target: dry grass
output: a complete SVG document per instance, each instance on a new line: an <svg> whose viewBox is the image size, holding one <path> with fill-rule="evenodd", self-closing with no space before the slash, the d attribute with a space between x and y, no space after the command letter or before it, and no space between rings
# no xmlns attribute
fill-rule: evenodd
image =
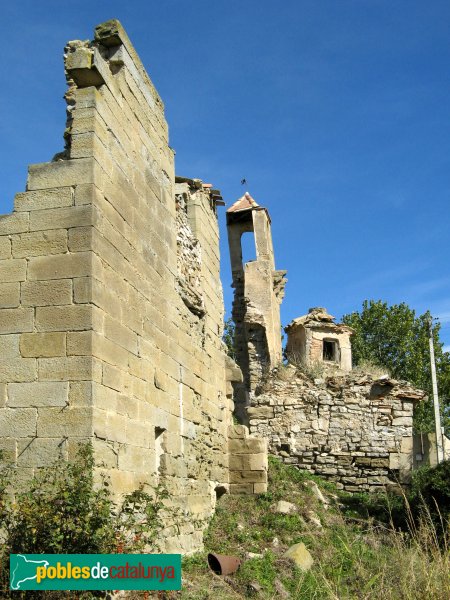
<svg viewBox="0 0 450 600"><path fill-rule="evenodd" d="M322 378L327 375L331 374L333 370L332 366L326 364L320 361L315 361L307 363L300 358L294 355L290 355L289 359L290 363L296 367L297 371L304 375L308 378L312 380ZM338 368L336 365L336 371Z"/></svg>
<svg viewBox="0 0 450 600"><path fill-rule="evenodd" d="M370 375L377 379L385 375L389 376L391 375L389 371L386 367L381 366L368 360L362 360L357 366L353 368L352 373L356 375Z"/></svg>

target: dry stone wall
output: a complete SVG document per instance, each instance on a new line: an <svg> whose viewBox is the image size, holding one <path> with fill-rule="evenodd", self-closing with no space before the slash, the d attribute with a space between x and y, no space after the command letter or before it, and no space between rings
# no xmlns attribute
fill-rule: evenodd
<svg viewBox="0 0 450 600"><path fill-rule="evenodd" d="M50 465L58 456L71 457L80 443L90 440L116 494L162 483L168 488L175 516L167 521L165 550L189 552L201 547L203 530L214 509L218 490L229 490L228 428L231 422L232 401L227 389L224 346L222 342L223 302L220 282L216 196L200 180L175 180L173 152L168 143L168 130L162 102L121 25L115 20L96 27L94 42L70 42L64 51L68 85L65 148L52 162L29 166L26 192L16 195L13 214L0 217L0 446L24 478L32 475L36 468Z"/></svg>
<svg viewBox="0 0 450 600"><path fill-rule="evenodd" d="M339 487L350 492L379 490L384 486L407 482L413 466L412 428L413 406L415 402L424 398L424 392L414 389L404 382L399 382L386 378L375 380L371 375L343 374L312 381L292 367L279 369L279 374L269 379L261 394L252 398L252 406L246 409L250 433L268 439L270 453L278 456L285 462L334 480Z"/></svg>

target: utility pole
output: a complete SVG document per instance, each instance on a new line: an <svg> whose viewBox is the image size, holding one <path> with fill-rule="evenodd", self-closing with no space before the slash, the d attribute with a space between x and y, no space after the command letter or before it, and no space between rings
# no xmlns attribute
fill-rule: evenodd
<svg viewBox="0 0 450 600"><path fill-rule="evenodd" d="M433 399L435 420L436 444L437 458L437 465L444 461L443 448L443 440L439 404L437 383L435 363L434 348L432 321L431 315L428 322L429 328L429 341L430 351L431 371L433 395Z"/></svg>

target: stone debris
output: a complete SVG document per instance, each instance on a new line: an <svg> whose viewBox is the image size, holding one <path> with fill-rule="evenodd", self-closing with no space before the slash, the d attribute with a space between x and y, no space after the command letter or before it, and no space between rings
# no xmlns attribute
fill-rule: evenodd
<svg viewBox="0 0 450 600"><path fill-rule="evenodd" d="M277 502L277 504L273 507L273 511L280 514L290 514L296 512L297 512L297 507L295 504L285 501L281 500Z"/></svg>
<svg viewBox="0 0 450 600"><path fill-rule="evenodd" d="M309 551L303 542L295 544L288 549L284 555L285 557L289 558L294 561L297 566L304 572L309 571L312 566L314 562L313 558Z"/></svg>
<svg viewBox="0 0 450 600"><path fill-rule="evenodd" d="M314 525L319 529L323 528L321 521L318 515L314 511L310 510L306 512L306 518L308 522L313 524Z"/></svg>
<svg viewBox="0 0 450 600"><path fill-rule="evenodd" d="M292 596L284 586L282 582L277 578L274 581L274 586L277 594L280 599L284 600L288 600Z"/></svg>
<svg viewBox="0 0 450 600"><path fill-rule="evenodd" d="M249 560L252 559L256 559L263 558L263 554L261 553L259 553L247 552L245 556L247 557L245 558Z"/></svg>
<svg viewBox="0 0 450 600"><path fill-rule="evenodd" d="M310 489L310 490L318 501L325 507L323 508L328 508L329 502L328 498L325 497L319 488L316 482L312 481L308 481L304 483L304 486Z"/></svg>

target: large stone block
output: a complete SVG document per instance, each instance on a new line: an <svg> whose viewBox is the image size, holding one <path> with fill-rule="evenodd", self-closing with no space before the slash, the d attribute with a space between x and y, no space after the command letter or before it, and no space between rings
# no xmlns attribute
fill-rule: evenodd
<svg viewBox="0 0 450 600"><path fill-rule="evenodd" d="M73 295L75 303L88 303L92 301L92 291L93 285L96 280L90 277L82 277L73 279ZM102 308L101 304L98 305Z"/></svg>
<svg viewBox="0 0 450 600"><path fill-rule="evenodd" d="M249 471L253 471L262 470L266 471L268 467L268 458L267 454L260 453L262 454L253 454L235 455L231 455L229 459L229 466L230 470L242 471L244 470Z"/></svg>
<svg viewBox="0 0 450 600"><path fill-rule="evenodd" d="M412 426L412 417L397 417L392 420L392 426L408 426L406 427Z"/></svg>
<svg viewBox="0 0 450 600"><path fill-rule="evenodd" d="M79 252L72 254L68 254L36 257L29 260L28 277L29 280L47 280L90 276L93 267L92 256L91 252Z"/></svg>
<svg viewBox="0 0 450 600"><path fill-rule="evenodd" d="M49 358L42 358L38 359L39 367L39 379L42 381L71 381L88 380L92 379L94 363L91 357L79 356L69 356L71 357Z"/></svg>
<svg viewBox="0 0 450 600"><path fill-rule="evenodd" d="M92 227L77 227L69 229L69 235L68 246L70 251L73 252L88 251L92 249L92 239L94 228Z"/></svg>
<svg viewBox="0 0 450 600"><path fill-rule="evenodd" d="M88 356L69 356L66 358L38 358L39 368L39 379L42 381L84 381L89 380L95 377L95 362Z"/></svg>
<svg viewBox="0 0 450 600"><path fill-rule="evenodd" d="M242 439L248 437L249 433L249 431L247 427L243 425L233 424L228 427L228 438L231 439Z"/></svg>
<svg viewBox="0 0 450 600"><path fill-rule="evenodd" d="M102 384L107 387L111 388L120 392L124 391L124 373L118 368L108 364L103 364Z"/></svg>
<svg viewBox="0 0 450 600"><path fill-rule="evenodd" d="M75 205L81 205L94 204L97 198L101 195L98 189L94 185L90 184L80 184L75 187Z"/></svg>
<svg viewBox="0 0 450 600"><path fill-rule="evenodd" d="M21 301L23 306L41 306L62 305L71 304L72 300L72 279L62 279L60 280L38 281L29 281L21 283Z"/></svg>
<svg viewBox="0 0 450 600"><path fill-rule="evenodd" d="M59 187L59 188L25 192L16 194L14 201L14 205L15 211L29 211L43 209L50 209L74 205L74 191L72 187Z"/></svg>
<svg viewBox="0 0 450 600"><path fill-rule="evenodd" d="M121 443L127 442L127 429L130 425L129 420L125 416L118 414L108 413L107 418L106 429L107 439ZM139 445L136 439L136 445Z"/></svg>
<svg viewBox="0 0 450 600"><path fill-rule="evenodd" d="M43 231L19 234L12 236L12 254L14 258L28 258L34 256L59 254L67 252L67 230L63 229L56 229L49 231Z"/></svg>
<svg viewBox="0 0 450 600"><path fill-rule="evenodd" d="M95 219L95 214L90 205L84 206L74 206L49 210L41 210L30 212L30 231L49 230L53 229L82 227L92 225Z"/></svg>
<svg viewBox="0 0 450 600"><path fill-rule="evenodd" d="M71 332L67 334L67 355L91 355L93 351L93 331L82 331L80 332Z"/></svg>
<svg viewBox="0 0 450 600"><path fill-rule="evenodd" d="M249 483L237 483L235 484L230 484L229 487L229 491L231 495L252 495L254 492L254 485L258 485L257 484Z"/></svg>
<svg viewBox="0 0 450 600"><path fill-rule="evenodd" d="M92 443L93 447L95 462L105 468L112 469L117 469L118 465L118 456L121 446L113 442L106 441L102 440L94 439Z"/></svg>
<svg viewBox="0 0 450 600"><path fill-rule="evenodd" d="M22 334L20 342L20 350L23 357L52 357L65 356L66 352L66 334L61 332L56 333L26 333Z"/></svg>
<svg viewBox="0 0 450 600"><path fill-rule="evenodd" d="M15 308L13 309L4 309L0 310L0 334L6 333L29 332L33 331L34 311L30 308Z"/></svg>
<svg viewBox="0 0 450 600"><path fill-rule="evenodd" d="M2 408L0 411L0 438L34 437L36 434L37 410L33 408Z"/></svg>
<svg viewBox="0 0 450 600"><path fill-rule="evenodd" d="M0 408L2 408L6 406L7 396L7 389L6 384L0 384Z"/></svg>
<svg viewBox="0 0 450 600"><path fill-rule="evenodd" d="M54 464L57 460L66 458L64 439L52 438L36 438L31 441L18 439L18 452L17 465L20 467L33 467L37 468L50 466Z"/></svg>
<svg viewBox="0 0 450 600"><path fill-rule="evenodd" d="M267 475L266 471L257 470L259 471L230 471L230 483L263 483L267 481Z"/></svg>
<svg viewBox="0 0 450 600"><path fill-rule="evenodd" d="M0 335L0 354L1 360L8 358L20 358L19 343L19 334L12 334L10 335Z"/></svg>
<svg viewBox="0 0 450 600"><path fill-rule="evenodd" d="M8 259L6 260L0 260L0 280L2 283L11 282L15 282L24 281L26 278L27 265L27 261L23 259Z"/></svg>
<svg viewBox="0 0 450 600"><path fill-rule="evenodd" d="M105 315L104 324L104 335L124 348L137 355L138 354L137 345L137 337L136 333L120 323L115 319L110 317L109 315Z"/></svg>
<svg viewBox="0 0 450 600"><path fill-rule="evenodd" d="M11 282L9 283L0 283L0 309L5 308L14 308L19 306L20 302L20 282Z"/></svg>
<svg viewBox="0 0 450 600"><path fill-rule="evenodd" d="M267 441L260 439L251 437L244 440L236 439L231 439L229 442L229 450L230 454L254 454L263 453L267 451Z"/></svg>
<svg viewBox="0 0 450 600"><path fill-rule="evenodd" d="M75 331L88 330L93 327L93 314L92 307L88 305L73 305L69 306L38 307L36 310L36 329L41 332L50 331Z"/></svg>
<svg viewBox="0 0 450 600"><path fill-rule="evenodd" d="M130 445L123 444L120 449L118 455L118 465L119 469L127 471L153 473L155 466L155 456L153 452L148 449Z"/></svg>
<svg viewBox="0 0 450 600"><path fill-rule="evenodd" d="M92 406L93 402L93 387L98 385L89 381L71 381L69 389L69 402L70 406L87 407Z"/></svg>
<svg viewBox="0 0 450 600"><path fill-rule="evenodd" d="M253 419L269 419L274 417L274 408L270 406L261 406L257 407L251 407L247 408L247 412L249 416Z"/></svg>
<svg viewBox="0 0 450 600"><path fill-rule="evenodd" d="M37 190L72 186L84 183L96 183L101 176L100 169L95 160L91 158L72 160L30 165L28 171L27 190Z"/></svg>
<svg viewBox="0 0 450 600"><path fill-rule="evenodd" d="M120 346L101 335L95 334L93 338L92 351L93 355L102 360L113 365L115 365L125 372L128 371L128 363L129 353Z"/></svg>
<svg viewBox="0 0 450 600"><path fill-rule="evenodd" d="M5 464L10 465L15 463L17 458L17 444L15 439L11 438L0 438L0 462Z"/></svg>
<svg viewBox="0 0 450 600"><path fill-rule="evenodd" d="M126 438L127 443L132 444L139 446L143 448L149 448L151 441L151 437L153 433L153 429L149 427L147 423L144 423L138 420L129 419L125 417L127 425Z"/></svg>
<svg viewBox="0 0 450 600"><path fill-rule="evenodd" d="M65 406L68 401L68 390L69 384L66 382L44 382L36 381L29 383L12 383L8 384L8 407L15 407Z"/></svg>
<svg viewBox="0 0 450 600"><path fill-rule="evenodd" d="M28 231L29 227L29 212L22 212L20 213L14 213L7 215L0 215L0 235L9 235Z"/></svg>
<svg viewBox="0 0 450 600"><path fill-rule="evenodd" d="M92 435L92 411L88 408L80 408L75 407L66 409L56 408L40 408L38 412L37 427L37 433L38 437L88 437Z"/></svg>
<svg viewBox="0 0 450 600"><path fill-rule="evenodd" d="M8 236L3 236L1 237L0 238L0 259L7 259L11 257L11 242Z"/></svg>
<svg viewBox="0 0 450 600"><path fill-rule="evenodd" d="M2 360L0 370L0 383L19 382L25 382L34 381L37 376L37 368L36 359L30 358L11 358Z"/></svg>

